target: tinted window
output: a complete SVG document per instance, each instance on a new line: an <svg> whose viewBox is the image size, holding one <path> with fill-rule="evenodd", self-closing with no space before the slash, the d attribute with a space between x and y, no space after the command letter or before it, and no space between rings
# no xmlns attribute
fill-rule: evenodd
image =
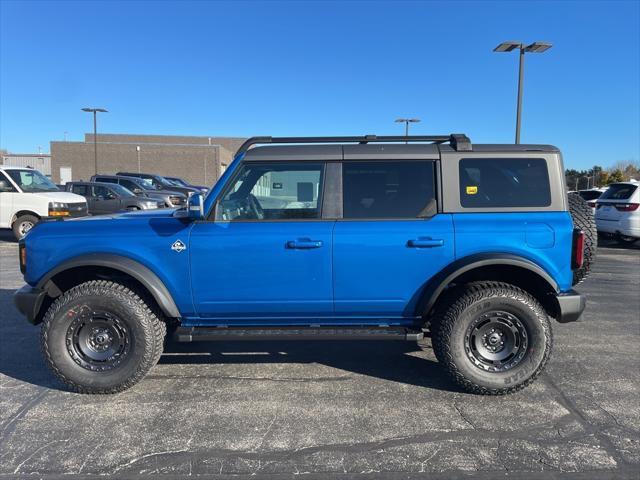
<svg viewBox="0 0 640 480"><path fill-rule="evenodd" d="M322 190L322 180L323 166L319 164L298 163L288 164L255 164L249 163L244 165L221 200L217 212L217 219L230 221L237 220L303 219L320 218L320 198Z"/></svg>
<svg viewBox="0 0 640 480"><path fill-rule="evenodd" d="M130 180L124 179L120 179L119 184L131 191L133 191L136 189L141 189L141 186L138 185L134 182Z"/></svg>
<svg viewBox="0 0 640 480"><path fill-rule="evenodd" d="M434 163L429 161L393 161L389 162L344 162L343 167L343 218L413 218L431 216L436 213L434 178Z"/></svg>
<svg viewBox="0 0 640 480"><path fill-rule="evenodd" d="M625 200L630 198L637 188L637 185L627 184L612 184L602 195L599 199L620 200Z"/></svg>
<svg viewBox="0 0 640 480"><path fill-rule="evenodd" d="M509 159L505 158L497 159L479 158L477 159L462 159L459 163L460 187L460 202L463 207L479 208L504 207L538 207L549 206L551 202L549 180L546 162L544 159Z"/></svg>
<svg viewBox="0 0 640 480"><path fill-rule="evenodd" d="M90 195L88 191L89 190L87 185L73 185L72 188L72 192L76 194L84 196L88 196Z"/></svg>
<svg viewBox="0 0 640 480"><path fill-rule="evenodd" d="M595 190L588 190L586 191L579 191L578 193L584 200L588 201L598 199L602 194L602 192Z"/></svg>
<svg viewBox="0 0 640 480"><path fill-rule="evenodd" d="M116 178L104 177L95 177L94 180L96 182L102 182L118 184L118 180Z"/></svg>

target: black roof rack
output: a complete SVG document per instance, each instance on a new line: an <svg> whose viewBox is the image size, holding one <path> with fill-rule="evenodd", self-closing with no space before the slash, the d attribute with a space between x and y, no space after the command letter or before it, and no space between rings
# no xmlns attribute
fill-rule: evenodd
<svg viewBox="0 0 640 480"><path fill-rule="evenodd" d="M374 143L415 142L430 142L435 144L448 143L457 151L471 151L472 147L470 139L464 134L451 134L449 135L407 136L378 136L374 135L354 136L316 137L272 137L268 136L252 137L246 140L236 152L235 157L245 152L252 146L258 144L297 144L320 143L357 143L361 144Z"/></svg>

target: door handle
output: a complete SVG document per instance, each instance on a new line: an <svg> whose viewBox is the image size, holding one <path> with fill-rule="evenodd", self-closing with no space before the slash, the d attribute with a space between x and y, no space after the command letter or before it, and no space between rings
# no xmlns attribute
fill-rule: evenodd
<svg viewBox="0 0 640 480"><path fill-rule="evenodd" d="M421 238L409 240L407 243L407 247L418 248L427 248L440 247L444 245L444 239L433 239L429 237L421 237Z"/></svg>
<svg viewBox="0 0 640 480"><path fill-rule="evenodd" d="M323 242L318 240L313 240L306 238L301 238L301 239L286 241L286 248L291 249L311 249L320 248L323 244Z"/></svg>

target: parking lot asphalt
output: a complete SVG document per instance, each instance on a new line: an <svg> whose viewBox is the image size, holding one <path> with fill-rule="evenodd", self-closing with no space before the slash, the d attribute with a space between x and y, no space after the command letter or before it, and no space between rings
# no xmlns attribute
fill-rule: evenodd
<svg viewBox="0 0 640 480"><path fill-rule="evenodd" d="M26 323L13 306L12 293L24 283L18 269L17 244L4 231L0 236L0 477L68 478L72 473L79 476L112 475L117 478L193 476L219 478L247 475L267 475L278 478L307 474L308 478L373 476L380 471L393 478L455 478L474 474L479 478L640 478L640 247L621 248L611 244L600 248L594 273L578 288L589 296L583 322L554 326L554 351L545 373L529 389L504 397L484 397L459 392L438 366L428 339L420 343L277 342L169 344L159 364L133 389L113 396L89 396L66 392L47 370L39 350L39 329Z"/></svg>

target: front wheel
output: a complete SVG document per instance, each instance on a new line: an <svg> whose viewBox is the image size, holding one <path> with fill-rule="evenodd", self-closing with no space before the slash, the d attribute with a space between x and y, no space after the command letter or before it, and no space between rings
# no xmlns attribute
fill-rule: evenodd
<svg viewBox="0 0 640 480"><path fill-rule="evenodd" d="M110 281L101 280L86 282L71 289L56 299L45 315L41 332L41 345L47 363L58 378L73 390L82 393L115 393L126 389L139 382L157 362L162 353L166 329L166 325L135 292L123 285Z"/></svg>
<svg viewBox="0 0 640 480"><path fill-rule="evenodd" d="M13 224L12 229L16 240L20 240L25 237L28 232L40 221L35 215L26 214L17 218Z"/></svg>
<svg viewBox="0 0 640 480"><path fill-rule="evenodd" d="M434 350L438 359L447 369L456 383L468 392L491 395L507 394L522 389L533 381L542 371L549 358L552 347L552 332L547 314L536 299L519 288L509 284L494 282L477 282L452 289L436 312L432 324L432 337Z"/></svg>

